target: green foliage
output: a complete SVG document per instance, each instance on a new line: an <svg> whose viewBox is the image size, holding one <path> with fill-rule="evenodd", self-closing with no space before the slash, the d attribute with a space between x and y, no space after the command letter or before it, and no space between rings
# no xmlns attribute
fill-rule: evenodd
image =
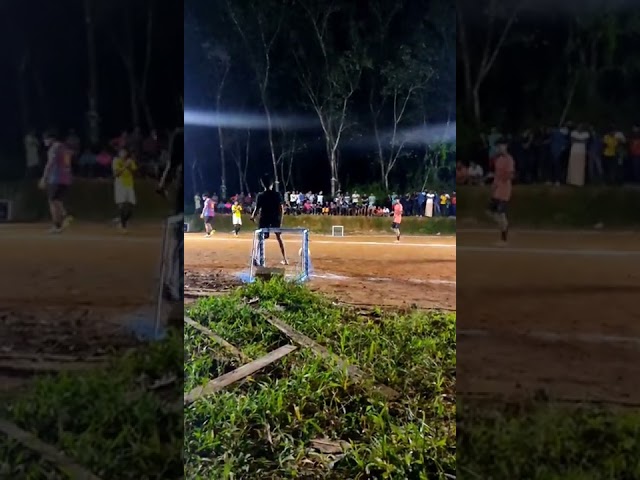
<svg viewBox="0 0 640 480"><path fill-rule="evenodd" d="M517 478L536 480L558 479L593 480L606 478L617 479L640 479L640 444L636 441L640 433L640 414L635 411L617 411L533 402L522 404L498 406L489 404L465 401L459 403L457 433L459 478L483 478L495 480L509 480Z"/></svg>
<svg viewBox="0 0 640 480"><path fill-rule="evenodd" d="M34 433L42 440L56 447L76 462L102 478L107 479L181 478L183 429L181 413L175 409L176 400L181 398L182 384L183 347L182 332L173 332L167 340L132 352L116 359L106 368L80 374L63 374L40 379L28 390L15 398L10 398L2 408L2 415L26 430ZM38 467L21 466L20 462L34 457L18 447L0 439L0 452L6 453L7 464L3 467L16 474L30 467L32 477L10 476L5 478L45 478L44 470L38 471ZM158 391L149 389L151 383L171 375L176 380L167 387Z"/></svg>
<svg viewBox="0 0 640 480"><path fill-rule="evenodd" d="M342 479L347 478L442 478L455 473L455 315L414 311L386 313L374 308L369 314L340 307L300 286L276 280L268 283L259 282L241 289L229 296L202 300L187 312L192 318L218 333L253 359L290 341L247 305L247 300L258 297L261 308L274 314L302 333L314 339L336 354L363 369L371 378L357 384L331 361L319 359L305 348L290 354L250 379L194 404L185 410L185 473L190 478L243 478L247 479L316 478ZM187 359L185 373L185 392L211 379L211 353L222 364L229 361L199 332L189 329L185 332ZM346 445L344 454L331 455L310 451L312 440L324 437ZM401 399L387 403L371 390L373 385L383 383L401 392Z"/></svg>

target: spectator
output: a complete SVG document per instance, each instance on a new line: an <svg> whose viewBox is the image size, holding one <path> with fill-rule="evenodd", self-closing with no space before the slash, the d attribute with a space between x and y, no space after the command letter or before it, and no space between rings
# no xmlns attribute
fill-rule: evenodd
<svg viewBox="0 0 640 480"><path fill-rule="evenodd" d="M85 148L82 154L79 158L78 163L81 175L86 177L90 177L99 176L98 167L98 162L97 157L94 153L90 148Z"/></svg>
<svg viewBox="0 0 640 480"><path fill-rule="evenodd" d="M629 147L629 156L631 169L631 173L632 181L636 183L640 183L640 126L634 125L630 136Z"/></svg>
<svg viewBox="0 0 640 480"><path fill-rule="evenodd" d="M376 204L376 200L377 200L374 194L372 192L368 197L368 214L371 215L375 209Z"/></svg>
<svg viewBox="0 0 640 480"><path fill-rule="evenodd" d="M579 125L571 134L571 149L567 172L567 178L566 182L568 185L579 186L584 186L586 166L586 147L590 134L583 125Z"/></svg>
<svg viewBox="0 0 640 480"><path fill-rule="evenodd" d="M112 161L113 157L106 148L103 148L97 156L96 161L96 174L100 177L107 178L112 176Z"/></svg>
<svg viewBox="0 0 640 480"><path fill-rule="evenodd" d="M468 171L469 182L473 185L478 185L483 183L484 175L484 171L482 167L477 163L472 161L470 164Z"/></svg>
<svg viewBox="0 0 640 480"><path fill-rule="evenodd" d="M590 135L587 147L587 166L588 178L590 182L598 182L602 180L603 175L602 156L604 145L602 139L593 126L589 130Z"/></svg>
<svg viewBox="0 0 640 480"><path fill-rule="evenodd" d="M603 169L607 183L613 184L617 183L618 178L620 147L625 141L624 135L611 125L603 138L604 149L603 152Z"/></svg>

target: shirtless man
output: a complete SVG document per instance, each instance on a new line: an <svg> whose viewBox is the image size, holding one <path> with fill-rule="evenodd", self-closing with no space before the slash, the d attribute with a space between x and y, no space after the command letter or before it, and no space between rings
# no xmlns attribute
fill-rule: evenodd
<svg viewBox="0 0 640 480"><path fill-rule="evenodd" d="M497 151L497 155L495 158L495 169L492 187L492 193L489 208L489 212L499 226L500 232L500 246L506 245L508 238L508 228L507 209L512 193L512 182L515 172L515 165L514 160L507 150L507 143L505 139L501 139L496 143Z"/></svg>

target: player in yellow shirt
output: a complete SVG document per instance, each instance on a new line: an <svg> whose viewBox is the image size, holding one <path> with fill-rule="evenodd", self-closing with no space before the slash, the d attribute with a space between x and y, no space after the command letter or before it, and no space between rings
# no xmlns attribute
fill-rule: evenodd
<svg viewBox="0 0 640 480"><path fill-rule="evenodd" d="M242 218L241 216L243 211L242 207L236 199L232 207L232 218L234 234L237 237L239 233L242 225Z"/></svg>
<svg viewBox="0 0 640 480"><path fill-rule="evenodd" d="M136 203L136 199L134 187L134 174L137 170L137 165L134 159L125 149L121 149L118 154L114 159L112 165L112 169L114 177L114 193L115 201L118 206L120 215L120 222L119 227L123 232L127 232L127 226L133 212L133 208Z"/></svg>

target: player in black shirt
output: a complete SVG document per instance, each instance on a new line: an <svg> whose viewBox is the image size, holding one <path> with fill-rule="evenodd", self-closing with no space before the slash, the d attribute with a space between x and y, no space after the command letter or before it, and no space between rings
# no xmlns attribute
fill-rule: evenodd
<svg viewBox="0 0 640 480"><path fill-rule="evenodd" d="M273 190L273 183L268 176L265 176L262 181L265 190L258 195L256 201L256 206L251 216L251 220L255 222L255 218L259 213L259 228L263 229L274 228L280 228L282 223L282 219L284 212L284 202L279 192ZM288 261L286 257L285 249L280 232L276 232L275 236L279 244L283 260L280 262L284 265L289 265ZM269 239L269 232L264 232L264 239Z"/></svg>

